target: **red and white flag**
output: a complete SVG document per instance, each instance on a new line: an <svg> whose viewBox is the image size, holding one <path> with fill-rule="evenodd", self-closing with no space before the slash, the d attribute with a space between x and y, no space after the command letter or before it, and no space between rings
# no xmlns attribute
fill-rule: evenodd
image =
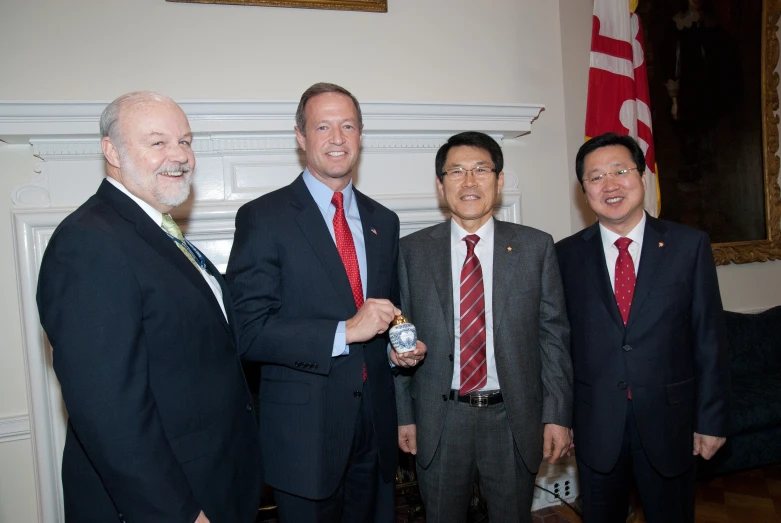
<svg viewBox="0 0 781 523"><path fill-rule="evenodd" d="M635 11L638 0L594 0L594 8L585 131L587 139L608 132L631 136L637 140L645 154L647 166L646 175L647 189L645 199L645 209L653 216L658 216L660 207L658 183L653 141L649 91L644 52L644 43L642 27Z"/></svg>

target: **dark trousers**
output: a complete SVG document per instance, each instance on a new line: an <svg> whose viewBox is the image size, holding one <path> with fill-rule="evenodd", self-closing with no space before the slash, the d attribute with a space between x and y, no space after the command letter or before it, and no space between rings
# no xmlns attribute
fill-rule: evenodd
<svg viewBox="0 0 781 523"><path fill-rule="evenodd" d="M312 500L277 490L274 494L280 523L395 523L394 482L385 483L380 474L377 446L372 420L370 390L365 382L362 389L361 406L349 462L345 474L336 491L331 497L321 500Z"/></svg>
<svg viewBox="0 0 781 523"><path fill-rule="evenodd" d="M466 523L474 482L478 481L481 492L487 503L488 518L491 523L531 523L531 511L535 475L528 471L516 448L503 403L481 408L450 400L443 430L432 462L425 468L417 465L419 486L426 511L426 523Z"/></svg>
<svg viewBox="0 0 781 523"><path fill-rule="evenodd" d="M588 467L581 459L577 459L578 472L583 499L583 509L584 523L625 523L627 516L631 486L636 484L643 508L646 523L692 523L694 518L695 479L696 471L694 455L690 469L680 476L665 477L658 473L649 461L642 447L631 402L629 401L621 451L615 467L608 473L600 473Z"/></svg>

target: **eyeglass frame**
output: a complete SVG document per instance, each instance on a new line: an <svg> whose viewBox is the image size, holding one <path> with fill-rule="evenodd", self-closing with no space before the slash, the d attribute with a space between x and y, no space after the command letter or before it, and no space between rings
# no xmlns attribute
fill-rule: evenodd
<svg viewBox="0 0 781 523"><path fill-rule="evenodd" d="M474 171L481 169L486 169L490 173L496 173L496 168L487 168L481 165L470 169L466 169L459 167L455 167L451 169L446 170L441 173L442 176L450 176L450 179L457 180L455 181L466 179L467 175L465 173L462 177L458 176L454 177L452 171L460 170L466 173L470 171L475 179L484 179L482 176L478 177ZM488 174L484 177L487 178Z"/></svg>
<svg viewBox="0 0 781 523"><path fill-rule="evenodd" d="M584 176L582 181L585 183L594 186L601 186L610 176L616 180L626 179L625 175L629 174L632 170L637 170L641 176L645 173L640 171L638 167L634 167L626 168L611 172L606 172L594 177ZM595 180L592 178L598 178Z"/></svg>

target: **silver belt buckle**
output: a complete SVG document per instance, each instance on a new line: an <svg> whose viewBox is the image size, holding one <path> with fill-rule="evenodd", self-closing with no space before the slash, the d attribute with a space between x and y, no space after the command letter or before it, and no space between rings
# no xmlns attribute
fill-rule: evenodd
<svg viewBox="0 0 781 523"><path fill-rule="evenodd" d="M488 406L488 396L469 396L469 405L473 407L484 407Z"/></svg>

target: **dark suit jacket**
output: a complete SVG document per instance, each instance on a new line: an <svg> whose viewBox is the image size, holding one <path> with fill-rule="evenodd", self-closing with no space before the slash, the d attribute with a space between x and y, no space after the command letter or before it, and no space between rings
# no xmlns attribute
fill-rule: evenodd
<svg viewBox="0 0 781 523"><path fill-rule="evenodd" d="M260 393L261 442L267 482L276 489L311 499L324 499L334 493L346 469L359 413L362 385L362 365L366 364L381 471L386 482L394 479L397 461L397 429L392 376L386 350L387 336L379 336L367 342L351 344L347 356L331 357L337 322L349 319L357 312L344 266L321 213L300 175L292 184L241 206L236 218L236 233L227 272L241 330L241 347L246 359L262 362ZM367 263L367 298L385 298L397 303L396 263L398 252L399 221L397 215L354 189L364 234Z"/></svg>
<svg viewBox="0 0 781 523"><path fill-rule="evenodd" d="M542 459L543 424L551 423L570 427L572 411L572 369L569 354L569 328L564 309L564 297L552 239L549 234L527 227L495 220L493 272L493 320L496 367L511 429L520 454L530 472L536 472ZM403 312L416 327L419 339L428 345L426 359L416 368L401 372L396 376L399 425L417 424L417 462L425 468L432 460L442 434L454 370L454 311L451 269L450 221L405 236L400 243L399 277Z"/></svg>
<svg viewBox="0 0 781 523"><path fill-rule="evenodd" d="M577 454L586 464L600 472L608 472L617 461L623 436L627 404L627 386L631 387L632 403L644 449L653 466L664 476L681 474L691 466L693 432L714 436L725 436L728 418L727 403L729 376L722 308L711 247L706 234L688 227L647 216L634 296L626 328L621 319L609 279L599 226L595 224L558 243L557 247L572 333L572 356L575 374L575 412L573 425Z"/></svg>
<svg viewBox="0 0 781 523"><path fill-rule="evenodd" d="M95 195L60 224L45 250L40 273L37 299L41 321L53 348L53 362L69 415L62 469L66 517L69 521L104 523L124 518L127 522L193 522L201 509L213 523L252 522L257 513L261 488L257 426L237 350L235 322L227 323L212 292L201 275L160 228L136 203L105 180ZM217 270L209 263L209 269L222 285L228 317L233 320L228 292Z"/></svg>

